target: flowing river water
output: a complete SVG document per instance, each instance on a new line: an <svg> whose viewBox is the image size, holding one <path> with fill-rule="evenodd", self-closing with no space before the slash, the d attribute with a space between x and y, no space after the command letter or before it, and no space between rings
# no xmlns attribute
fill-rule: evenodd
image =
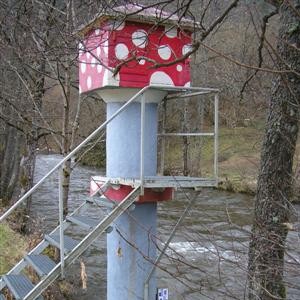
<svg viewBox="0 0 300 300"><path fill-rule="evenodd" d="M157 273L158 287L169 288L169 300L223 299L245 299L245 290L247 275L247 250L253 210L253 198L242 194L234 194L208 189L204 189L197 199L195 204L178 230L159 266ZM68 271L68 280L75 288L71 288L71 300L106 300L106 240L105 235L100 237L82 256L88 278L87 283L88 287L86 291L81 289L80 274L80 265L77 261ZM40 188L33 196L31 212L31 216L38 221L39 228L44 232L48 233L55 227L58 221L58 176L56 172ZM158 247L161 248L188 202L188 195L178 191L174 200L169 202L158 204ZM290 231L288 237L286 261L286 278L288 289L288 299L300 299L300 239L297 231ZM89 196L88 192L90 177L94 175L101 175L101 171L87 167L77 166L71 175L70 212L77 207ZM36 164L35 182L44 175L62 158L58 155L39 155ZM81 232L72 227L70 234L75 238L83 237ZM300 206L295 206L295 218L300 210ZM96 211L90 211L91 216L95 216Z"/></svg>

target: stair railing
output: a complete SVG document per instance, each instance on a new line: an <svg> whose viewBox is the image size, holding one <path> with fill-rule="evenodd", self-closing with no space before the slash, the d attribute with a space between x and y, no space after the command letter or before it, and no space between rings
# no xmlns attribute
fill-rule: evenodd
<svg viewBox="0 0 300 300"><path fill-rule="evenodd" d="M76 147L67 155L45 175L13 205L0 217L0 223L4 221L9 215L35 192L46 179L59 169L59 214L60 236L60 249L61 271L61 276L64 277L64 232L63 219L64 221L63 212L63 189L62 184L63 180L63 165L70 159L84 146L100 132L114 119L139 97L141 96L141 130L140 153L140 194L144 195L144 162L145 118L145 105L146 101L144 94L147 90L151 88L177 92L190 91L194 91L198 94L205 92L218 92L218 90L209 88L177 87L166 85L148 85L142 89L133 96L109 118ZM215 162L215 175L216 173L216 160Z"/></svg>
<svg viewBox="0 0 300 300"><path fill-rule="evenodd" d="M61 272L61 277L64 278L64 259L65 261L64 254L64 229L63 222L64 218L63 213L63 189L62 185L63 179L63 167L64 163L70 159L85 145L107 126L110 122L114 119L123 111L135 100L144 93L148 89L152 86L147 86L142 89L138 92L131 98L120 108L108 119L93 132L89 136L67 155L41 179L28 191L13 205L0 217L0 223L6 219L9 215L36 191L43 182L57 170L60 169L59 172L59 214L60 236L60 250ZM143 182L143 178L141 178L141 182ZM141 157L143 159L143 153ZM141 160L141 166L143 163ZM142 118L144 121L144 116ZM141 137L144 138L144 136ZM143 142L140 143L143 144ZM143 169L143 167L140 168Z"/></svg>
<svg viewBox="0 0 300 300"><path fill-rule="evenodd" d="M142 89L125 103L125 104L93 132L83 141L67 155L54 167L43 177L28 191L13 205L0 217L0 222L4 221L11 213L25 201L28 197L32 195L43 182L58 169L63 166L63 164L73 157L77 152L91 140L102 130L114 119L123 111L135 100L145 92L145 91L154 86L147 86Z"/></svg>

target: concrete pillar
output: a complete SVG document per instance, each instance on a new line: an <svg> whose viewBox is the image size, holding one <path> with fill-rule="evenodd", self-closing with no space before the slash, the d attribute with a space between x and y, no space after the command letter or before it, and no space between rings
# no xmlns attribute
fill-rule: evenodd
<svg viewBox="0 0 300 300"><path fill-rule="evenodd" d="M153 203L137 204L134 210L126 212L115 222L114 231L107 235L107 255L108 259L107 268L107 300L139 300L143 299L144 287L144 283L156 257L156 245L153 236L156 236L157 218L157 205L154 201ZM108 125L107 132L107 177L139 178L140 166L140 142L141 106L139 102L134 102L130 106ZM146 103L145 136L145 159L144 163L146 176L156 175L157 161L157 103ZM107 116L108 118L124 104L124 102L107 102ZM149 299L154 300L156 293L156 280L154 275L150 281L149 290Z"/></svg>

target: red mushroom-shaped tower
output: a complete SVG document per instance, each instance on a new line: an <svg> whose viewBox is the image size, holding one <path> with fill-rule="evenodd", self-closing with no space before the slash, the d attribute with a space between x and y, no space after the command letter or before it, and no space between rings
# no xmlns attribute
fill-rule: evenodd
<svg viewBox="0 0 300 300"><path fill-rule="evenodd" d="M180 19L179 27L179 18L154 8L145 9L139 6L128 5L115 8L113 12L99 16L81 30L82 38L79 48L79 77L80 93L98 93L107 104L107 115L109 119L123 106L125 102L143 88L152 85L161 85L169 87L186 87L190 85L190 69L188 56L191 48L191 37L194 23L186 19ZM107 270L107 300L132 300L143 299L145 295L152 300L156 298L156 276L148 277L156 257L157 202L172 199L172 186L156 189L150 188L141 188L142 192L134 209L125 213L114 222L115 228L107 237L107 253L108 259ZM168 94L163 90L148 90L108 125L106 136L106 179L121 178L128 181L140 178L157 175L157 112L158 102ZM112 201L121 202L135 187L121 183L107 189L103 194ZM91 195L100 191L99 182L96 178L91 184Z"/></svg>
<svg viewBox="0 0 300 300"><path fill-rule="evenodd" d="M182 18L179 28L177 18L154 8L142 10L140 6L128 5L124 7L117 7L114 14L105 14L96 19L82 30L83 39L79 46L79 76L80 92L85 93L107 87L141 88L151 84L165 84L175 86L190 86L190 72L189 59L183 59L191 48L191 34L193 22Z"/></svg>

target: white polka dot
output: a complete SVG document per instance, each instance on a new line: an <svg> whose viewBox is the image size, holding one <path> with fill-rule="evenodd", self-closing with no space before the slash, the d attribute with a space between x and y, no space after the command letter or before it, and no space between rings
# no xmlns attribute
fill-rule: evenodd
<svg viewBox="0 0 300 300"><path fill-rule="evenodd" d="M115 49L115 54L118 59L123 60L121 59L126 59L129 53L129 51L126 45L124 44L118 44Z"/></svg>
<svg viewBox="0 0 300 300"><path fill-rule="evenodd" d="M161 58L165 60L168 60L171 56L171 52L170 48L166 45L163 45L158 48L158 53Z"/></svg>
<svg viewBox="0 0 300 300"><path fill-rule="evenodd" d="M88 51L86 54L87 59L91 58L90 57L90 53Z"/></svg>
<svg viewBox="0 0 300 300"><path fill-rule="evenodd" d="M139 62L140 65L144 65L146 61L143 59L142 58Z"/></svg>
<svg viewBox="0 0 300 300"><path fill-rule="evenodd" d="M186 87L190 87L191 83L189 82L188 82L183 86Z"/></svg>
<svg viewBox="0 0 300 300"><path fill-rule="evenodd" d="M165 32L166 36L170 38L174 38L177 37L177 28L172 27L168 26L165 27Z"/></svg>
<svg viewBox="0 0 300 300"><path fill-rule="evenodd" d="M98 57L100 57L101 51L101 49L99 45L96 50L96 53Z"/></svg>
<svg viewBox="0 0 300 300"><path fill-rule="evenodd" d="M102 69L102 65L98 64L97 67L97 72L100 73L101 73Z"/></svg>
<svg viewBox="0 0 300 300"><path fill-rule="evenodd" d="M81 61L80 67L82 75L83 74L86 72L86 62L85 61Z"/></svg>
<svg viewBox="0 0 300 300"><path fill-rule="evenodd" d="M182 69L182 65L177 65L176 68L178 72L181 72L183 68Z"/></svg>
<svg viewBox="0 0 300 300"><path fill-rule="evenodd" d="M191 45L184 45L182 49L182 54L184 55L188 53L188 52L192 50L192 49Z"/></svg>
<svg viewBox="0 0 300 300"><path fill-rule="evenodd" d="M83 43L79 43L78 47L80 55L81 54L83 53L85 48Z"/></svg>
<svg viewBox="0 0 300 300"><path fill-rule="evenodd" d="M106 56L108 55L108 39L106 39L103 45L103 50Z"/></svg>
<svg viewBox="0 0 300 300"><path fill-rule="evenodd" d="M113 74L111 70L106 69L104 70L103 81L103 86L110 85L115 86L119 86L120 84L120 78L119 73L115 76L113 76Z"/></svg>
<svg viewBox="0 0 300 300"><path fill-rule="evenodd" d="M92 57L91 64L91 66L93 69L96 65L96 61L95 57Z"/></svg>
<svg viewBox="0 0 300 300"><path fill-rule="evenodd" d="M132 41L134 45L141 48L145 48L147 44L147 32L143 30L136 30L132 35Z"/></svg>
<svg viewBox="0 0 300 300"><path fill-rule="evenodd" d="M157 71L152 74L150 80L150 84L159 84L174 85L173 81L166 73L161 71Z"/></svg>
<svg viewBox="0 0 300 300"><path fill-rule="evenodd" d="M87 87L89 90L92 86L92 80L91 76L88 76L87 79Z"/></svg>

